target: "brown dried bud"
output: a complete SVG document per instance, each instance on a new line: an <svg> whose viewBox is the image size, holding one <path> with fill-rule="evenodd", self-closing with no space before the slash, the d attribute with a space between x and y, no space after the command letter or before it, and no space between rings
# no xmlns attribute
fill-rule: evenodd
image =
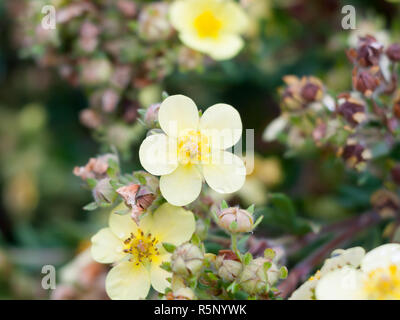
<svg viewBox="0 0 400 320"><path fill-rule="evenodd" d="M253 218L251 214L247 211L243 209L236 207L231 207L225 209L218 213L219 222L219 226L224 229L232 233L249 232L253 230Z"/></svg>
<svg viewBox="0 0 400 320"><path fill-rule="evenodd" d="M373 36L368 35L360 38L357 49L357 61L360 66L364 67L368 67L374 65L378 65L379 63L380 56L383 50L383 45L378 42Z"/></svg>
<svg viewBox="0 0 400 320"><path fill-rule="evenodd" d="M81 177L82 180L86 180L90 178L95 179L100 179L106 177L107 170L109 166L108 162L110 159L114 161L118 162L118 158L113 154L105 154L95 158L90 158L88 162L85 166L81 167L75 167L73 171L74 175Z"/></svg>
<svg viewBox="0 0 400 320"><path fill-rule="evenodd" d="M282 97L283 107L284 107L290 110L297 110L306 108L308 104L314 102L319 101L323 98L324 90L323 84L318 78L305 76L300 79L295 76L285 76L283 79L287 86L283 92Z"/></svg>
<svg viewBox="0 0 400 320"><path fill-rule="evenodd" d="M389 191L390 190L381 189L372 194L371 199L371 204L382 216L387 217L392 217L398 213L400 208L400 200L396 193Z"/></svg>
<svg viewBox="0 0 400 320"><path fill-rule="evenodd" d="M367 119L366 118L365 107L364 102L355 98L350 97L348 98L343 100L339 100L339 105L337 109L338 113L343 116L350 125L355 126Z"/></svg>
<svg viewBox="0 0 400 320"><path fill-rule="evenodd" d="M390 60L391 60L394 62L399 62L400 60L400 45L399 43L395 43L391 45L390 45L388 49L387 48L386 53Z"/></svg>
<svg viewBox="0 0 400 320"><path fill-rule="evenodd" d="M362 93L367 97L371 97L376 88L379 86L380 82L379 77L375 74L371 72L367 71L362 71L358 73L356 67L353 71L353 84L356 90L357 90Z"/></svg>
<svg viewBox="0 0 400 320"><path fill-rule="evenodd" d="M125 205L131 209L131 216L138 224L140 215L142 215L153 202L156 198L155 194L150 191L146 186L142 186L138 184L131 184L131 185L118 188L116 192L124 199Z"/></svg>
<svg viewBox="0 0 400 320"><path fill-rule="evenodd" d="M370 150L365 148L363 145L359 144L354 141L350 140L347 145L343 148L339 149L338 154L339 155L343 158L348 166L354 168L361 170L364 168L367 160L371 159L372 156Z"/></svg>

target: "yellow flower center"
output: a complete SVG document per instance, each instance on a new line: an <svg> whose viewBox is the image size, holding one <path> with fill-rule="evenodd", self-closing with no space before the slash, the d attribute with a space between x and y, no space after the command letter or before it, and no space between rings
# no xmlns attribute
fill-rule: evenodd
<svg viewBox="0 0 400 320"><path fill-rule="evenodd" d="M150 233L146 234L139 228L136 234L131 233L129 238L124 240L125 249L123 251L126 253L131 255L130 261L135 262L137 266L140 263L151 263L155 256L160 255L159 251L157 247L158 240L154 237Z"/></svg>
<svg viewBox="0 0 400 320"><path fill-rule="evenodd" d="M364 289L367 293L369 299L378 300L400 300L400 269L395 265L391 265L386 268L379 268L370 272L364 284Z"/></svg>
<svg viewBox="0 0 400 320"><path fill-rule="evenodd" d="M211 150L209 139L198 131L192 130L178 138L178 161L182 164L193 164L206 163L210 159L209 157Z"/></svg>
<svg viewBox="0 0 400 320"><path fill-rule="evenodd" d="M222 25L221 21L215 17L214 13L210 10L208 10L203 12L195 18L194 22L194 26L197 31L199 37L202 38L206 38L208 37L213 38L217 38Z"/></svg>

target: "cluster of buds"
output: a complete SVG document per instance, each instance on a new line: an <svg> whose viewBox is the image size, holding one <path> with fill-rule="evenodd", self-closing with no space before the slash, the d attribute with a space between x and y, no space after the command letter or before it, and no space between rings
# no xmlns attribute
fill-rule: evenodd
<svg viewBox="0 0 400 320"><path fill-rule="evenodd" d="M204 63L204 56L182 45L175 33L169 19L170 2L153 2L120 0L116 1L101 0L96 1L96 5L89 1L52 1L57 11L57 30L46 30L37 24L38 14L43 6L49 4L49 1L39 0L35 2L24 0L17 3L10 2L7 6L14 16L20 17L15 27L14 39L25 56L33 57L42 67L53 67L58 69L60 75L73 86L82 86L89 95L89 107L81 111L80 118L82 124L100 133L111 131L119 124L133 124L138 118L138 108L149 107L140 98L142 91L152 85L157 85L178 66L182 71L199 69ZM124 144L117 144L112 136L101 136L101 141L128 150L132 140ZM160 97L155 97L153 103Z"/></svg>
<svg viewBox="0 0 400 320"><path fill-rule="evenodd" d="M294 76L288 76L283 79L287 87L281 89L281 101L282 114L268 126L263 137L268 141L279 139L284 142L295 152L312 145L329 150L334 150L336 155L342 158L348 167L358 170L365 170L375 157L379 154L378 147L391 150L395 144L395 138L400 131L400 91L396 90L397 84L397 77L396 68L400 55L400 44L393 44L386 47L372 36L360 37L356 47L348 50L347 55L353 66L352 79L354 91L338 93L335 99L327 94L327 90L321 81L311 76L299 78Z"/></svg>

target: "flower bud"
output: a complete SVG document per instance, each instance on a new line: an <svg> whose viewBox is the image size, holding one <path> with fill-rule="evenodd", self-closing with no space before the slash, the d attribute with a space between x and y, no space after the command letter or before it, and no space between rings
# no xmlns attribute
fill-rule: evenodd
<svg viewBox="0 0 400 320"><path fill-rule="evenodd" d="M381 54L383 50L383 45L378 42L373 36L368 35L360 38L357 49L357 61L359 65L363 67L367 67L379 64L379 59Z"/></svg>
<svg viewBox="0 0 400 320"><path fill-rule="evenodd" d="M265 292L267 285L272 286L278 281L280 273L276 265L269 260L261 257L253 260L247 265L244 268L239 280L239 282L243 290L252 295L261 294Z"/></svg>
<svg viewBox="0 0 400 320"><path fill-rule="evenodd" d="M96 129L102 125L102 120L101 115L97 112L91 109L87 108L87 109L82 110L79 115L80 122L85 126L92 129Z"/></svg>
<svg viewBox="0 0 400 320"><path fill-rule="evenodd" d="M338 154L340 156L343 158L348 166L356 169L361 170L365 167L366 161L372 158L371 150L365 148L364 146L356 142L357 141L350 140L347 145L343 148L339 149Z"/></svg>
<svg viewBox="0 0 400 320"><path fill-rule="evenodd" d="M109 166L108 161L112 160L118 163L118 157L113 154L105 154L95 158L90 158L88 162L85 166L81 167L75 167L73 171L74 175L79 176L82 180L93 179L101 179L107 177L107 170Z"/></svg>
<svg viewBox="0 0 400 320"><path fill-rule="evenodd" d="M100 205L101 204L105 202L107 203L111 203L116 199L117 195L110 183L110 179L109 178L105 178L98 181L97 184L92 191L93 197L96 203Z"/></svg>
<svg viewBox="0 0 400 320"><path fill-rule="evenodd" d="M215 262L216 267L218 271L218 275L224 280L230 282L234 281L240 274L242 270L242 264L239 260L234 252L230 250L220 250Z"/></svg>
<svg viewBox="0 0 400 320"><path fill-rule="evenodd" d="M158 120L158 114L161 104L159 103L155 103L157 104L153 104L148 107L144 116L144 121L146 125L150 128L155 128L157 124Z"/></svg>
<svg viewBox="0 0 400 320"><path fill-rule="evenodd" d="M176 248L171 258L171 266L173 272L183 276L188 276L197 274L201 269L203 262L204 256L200 248L190 243L186 243Z"/></svg>
<svg viewBox="0 0 400 320"><path fill-rule="evenodd" d="M363 102L363 101L347 96L346 98L342 99L339 100L339 105L337 110L339 114L343 116L347 122L349 122L350 125L355 126L362 122L366 119L365 106Z"/></svg>
<svg viewBox="0 0 400 320"><path fill-rule="evenodd" d="M391 61L395 62L399 62L400 60L400 45L399 43L395 43L391 45L390 45L386 52L387 55Z"/></svg>
<svg viewBox="0 0 400 320"><path fill-rule="evenodd" d="M367 71L362 71L358 73L355 68L355 70L353 73L353 84L356 90L362 93L367 97L371 97L376 88L380 85L380 81L377 75Z"/></svg>
<svg viewBox="0 0 400 320"><path fill-rule="evenodd" d="M219 221L219 226L224 229L232 233L249 232L253 230L253 218L251 214L247 211L243 209L236 207L231 207L222 210L218 215Z"/></svg>
<svg viewBox="0 0 400 320"><path fill-rule="evenodd" d="M139 33L140 37L146 40L151 41L155 41L164 40L170 37L173 30L168 18L168 14L169 6L167 3L160 2L147 5L140 13L138 22L139 24Z"/></svg>

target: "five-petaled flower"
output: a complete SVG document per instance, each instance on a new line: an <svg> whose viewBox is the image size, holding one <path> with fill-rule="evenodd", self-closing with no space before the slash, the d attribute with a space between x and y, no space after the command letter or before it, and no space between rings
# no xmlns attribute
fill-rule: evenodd
<svg viewBox="0 0 400 320"><path fill-rule="evenodd" d="M150 135L143 141L139 151L140 162L145 169L152 174L160 176L160 190L165 199L170 203L177 206L183 206L192 202L199 196L202 187L203 177L211 188L220 193L234 193L244 185L246 170L244 163L239 157L225 150L238 142L242 133L242 125L240 115L232 106L220 103L209 107L200 118L196 104L188 97L181 95L173 95L164 100L160 107L158 118L161 128L165 132Z"/></svg>
<svg viewBox="0 0 400 320"><path fill-rule="evenodd" d="M233 1L229 0L177 0L172 5L170 11L170 18L172 25L176 28L179 33L179 37L184 44L191 48L210 55L213 59L220 60L230 59L240 51L243 46L243 41L240 34L246 31L248 23L247 16L241 7Z"/></svg>
<svg viewBox="0 0 400 320"><path fill-rule="evenodd" d="M315 289L316 299L321 300L329 299L340 300L370 299L373 300L400 300L400 244L386 244L372 250L363 257L360 264L360 269L353 266L346 266L335 270L323 276L319 281Z"/></svg>
<svg viewBox="0 0 400 320"><path fill-rule="evenodd" d="M153 214L149 213L141 219L138 226L129 215L119 215L113 212L109 216L109 227L101 229L91 240L92 244L91 250L93 258L100 263L116 263L108 274L106 280L106 291L111 299L122 300L145 298L149 291L150 285L159 292L164 293L169 284L167 279L171 274L160 267L162 263L170 261L171 254L164 249L162 243L178 245L190 240L195 230L195 220L192 212L164 203ZM114 211L121 209L125 205L121 204Z"/></svg>

